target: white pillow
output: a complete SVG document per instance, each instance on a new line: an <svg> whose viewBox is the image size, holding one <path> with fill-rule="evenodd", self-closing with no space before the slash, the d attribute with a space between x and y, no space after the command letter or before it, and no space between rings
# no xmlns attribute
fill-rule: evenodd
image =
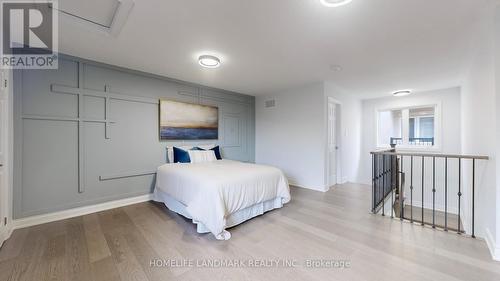
<svg viewBox="0 0 500 281"><path fill-rule="evenodd" d="M217 161L214 151L210 150L206 151L198 150L190 150L188 151L191 162L192 163L201 163Z"/></svg>
<svg viewBox="0 0 500 281"><path fill-rule="evenodd" d="M198 145L197 147L201 148L205 150L209 150L215 147L216 146L218 145L216 144L207 144L203 145Z"/></svg>
<svg viewBox="0 0 500 281"><path fill-rule="evenodd" d="M167 149L167 162L170 163L174 163L174 157L173 148L174 146L168 146ZM193 147L189 146L175 146L176 147L183 150L188 151Z"/></svg>

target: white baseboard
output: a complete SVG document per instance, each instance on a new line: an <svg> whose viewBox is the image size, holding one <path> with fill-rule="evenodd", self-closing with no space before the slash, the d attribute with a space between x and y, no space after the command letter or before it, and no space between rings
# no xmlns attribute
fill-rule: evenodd
<svg viewBox="0 0 500 281"><path fill-rule="evenodd" d="M317 191L321 192L325 192L329 191L329 187L324 187L326 186L321 187L305 186L301 185L289 180L289 184L293 186L295 186L301 188Z"/></svg>
<svg viewBox="0 0 500 281"><path fill-rule="evenodd" d="M486 235L485 240L493 260L498 261L500 261L500 246L496 244L496 242L493 236L488 228L487 227L485 231Z"/></svg>
<svg viewBox="0 0 500 281"><path fill-rule="evenodd" d="M80 207L52 213L37 215L19 219L12 220L12 229L18 229L51 222L75 217L89 214L125 206L139 203L149 201L152 199L152 194L148 194L140 196L116 200L108 202L87 206Z"/></svg>
<svg viewBox="0 0 500 281"><path fill-rule="evenodd" d="M13 230L12 229L9 224L6 228L1 231L0 232L0 248L6 240L11 236Z"/></svg>

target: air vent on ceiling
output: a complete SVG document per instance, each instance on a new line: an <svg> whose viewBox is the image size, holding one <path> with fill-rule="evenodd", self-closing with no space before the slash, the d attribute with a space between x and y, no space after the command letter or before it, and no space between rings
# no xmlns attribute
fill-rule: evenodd
<svg viewBox="0 0 500 281"><path fill-rule="evenodd" d="M265 108L272 108L276 107L276 100L274 99L270 99L272 100L266 100L265 103Z"/></svg>
<svg viewBox="0 0 500 281"><path fill-rule="evenodd" d="M117 35L125 23L130 12L134 4L133 0L87 0L83 1L79 0L59 0L56 8L59 12L63 16L81 23L85 26L112 34L113 35Z"/></svg>

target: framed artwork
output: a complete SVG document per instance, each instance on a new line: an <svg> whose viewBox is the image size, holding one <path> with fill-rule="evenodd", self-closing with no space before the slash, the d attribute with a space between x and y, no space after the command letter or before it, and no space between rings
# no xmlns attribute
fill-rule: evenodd
<svg viewBox="0 0 500 281"><path fill-rule="evenodd" d="M199 140L218 139L218 107L203 105L167 100L160 100L159 105L159 132L160 140Z"/></svg>

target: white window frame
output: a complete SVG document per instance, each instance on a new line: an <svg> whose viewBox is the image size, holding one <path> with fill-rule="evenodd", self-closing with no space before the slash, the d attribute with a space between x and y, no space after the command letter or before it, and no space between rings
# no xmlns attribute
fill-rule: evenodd
<svg viewBox="0 0 500 281"><path fill-rule="evenodd" d="M380 125L380 112L396 110L401 110L402 116L402 144L395 147L400 150L413 151L429 151L440 152L442 147L442 123L441 104L442 103L438 102L430 104L417 104L404 106L400 106L384 108L380 108L375 110L375 116L376 124L375 137L377 145L377 149L385 149L390 148L390 145L381 143L383 142L380 139L379 133ZM434 107L434 145L430 146L425 146L413 145L409 144L409 111L412 109L423 108L427 108L430 107Z"/></svg>

